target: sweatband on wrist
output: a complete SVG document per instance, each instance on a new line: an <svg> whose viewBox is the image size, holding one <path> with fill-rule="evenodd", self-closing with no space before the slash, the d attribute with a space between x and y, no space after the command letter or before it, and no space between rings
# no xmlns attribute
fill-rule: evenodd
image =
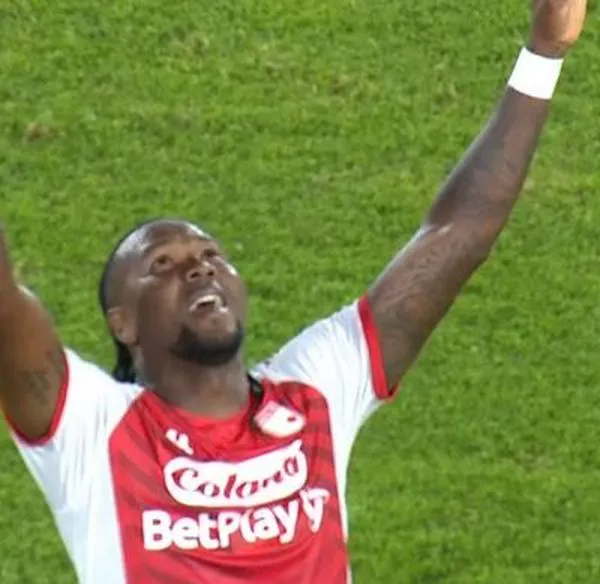
<svg viewBox="0 0 600 584"><path fill-rule="evenodd" d="M524 47L521 50L510 77L508 81L508 85L520 93L536 98L544 100L548 100L552 98L560 75L564 59L560 58L549 58L533 53Z"/></svg>

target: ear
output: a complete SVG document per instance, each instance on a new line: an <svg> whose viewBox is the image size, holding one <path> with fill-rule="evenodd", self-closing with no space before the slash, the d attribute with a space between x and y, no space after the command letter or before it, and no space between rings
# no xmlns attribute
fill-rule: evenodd
<svg viewBox="0 0 600 584"><path fill-rule="evenodd" d="M132 318L128 318L126 311L123 307L115 307L108 310L107 317L109 327L113 335L122 343L127 346L135 345L137 341L137 330Z"/></svg>

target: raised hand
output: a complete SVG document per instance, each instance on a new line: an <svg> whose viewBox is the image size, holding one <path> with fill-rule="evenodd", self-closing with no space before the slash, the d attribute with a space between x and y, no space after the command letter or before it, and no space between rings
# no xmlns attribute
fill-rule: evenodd
<svg viewBox="0 0 600 584"><path fill-rule="evenodd" d="M562 58L570 47L579 39L585 22L587 7L587 0L533 0L532 5L533 17L528 48L533 52L546 57Z"/></svg>

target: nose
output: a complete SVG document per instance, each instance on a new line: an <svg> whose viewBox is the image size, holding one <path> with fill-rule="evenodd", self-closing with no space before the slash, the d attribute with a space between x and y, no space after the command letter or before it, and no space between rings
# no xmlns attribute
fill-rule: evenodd
<svg viewBox="0 0 600 584"><path fill-rule="evenodd" d="M199 279L210 277L214 276L215 272L214 266L204 258L199 261L194 261L188 268L185 275L186 281L193 282Z"/></svg>

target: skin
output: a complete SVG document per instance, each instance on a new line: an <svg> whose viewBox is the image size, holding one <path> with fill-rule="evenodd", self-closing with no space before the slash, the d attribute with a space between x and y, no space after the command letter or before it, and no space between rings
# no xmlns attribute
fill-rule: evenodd
<svg viewBox="0 0 600 584"><path fill-rule="evenodd" d="M234 413L248 396L248 380L241 346L237 346L246 317L246 288L236 269L230 264L216 241L198 227L185 222L164 220L145 226L126 239L117 252L109 284L109 324L115 336L130 349L139 377L168 402L191 412L220 417ZM182 329L186 329L188 339L193 337L205 348L222 349L222 358L206 362L183 355L176 348L180 342ZM220 295L224 302L224 308L199 313L189 311L195 297L210 291Z"/></svg>
<svg viewBox="0 0 600 584"><path fill-rule="evenodd" d="M493 116L447 180L417 233L398 254L367 292L382 348L388 385L396 385L407 371L474 271L487 259L516 202L549 111L549 102L527 97L507 88ZM108 323L116 336L129 347L141 377L167 401L191 411L216 416L228 415L244 403L248 391L241 347L225 362L213 366L182 359L172 351L183 327L191 329L195 338L223 343L232 338L237 323L245 320L245 294L241 280L221 254L210 250L216 243L195 227L183 223L161 222L134 234L123 245L110 280ZM0 236L0 401L3 409L24 435L32 439L43 436L48 430L63 377L62 346L49 318L39 301L15 281L4 241ZM581 34L586 10L586 0L536 0L533 4L533 16L528 48L545 57L562 57ZM187 314L190 287L209 282L221 287L228 309L217 317L198 319ZM172 269L171 275L148 273L145 249L157 241L170 250Z"/></svg>

